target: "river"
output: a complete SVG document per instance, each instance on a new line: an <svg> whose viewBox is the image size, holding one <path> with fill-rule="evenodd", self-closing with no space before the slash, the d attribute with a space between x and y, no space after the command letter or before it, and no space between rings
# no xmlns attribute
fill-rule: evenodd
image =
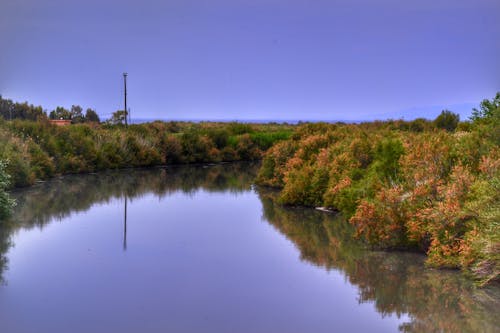
<svg viewBox="0 0 500 333"><path fill-rule="evenodd" d="M498 313L500 301L498 286L478 290L457 271L428 269L421 254L369 251L352 238L352 227L339 215L302 208L287 208L276 204L276 192L252 185L258 165L245 163L219 165L173 167L144 170L127 170L58 178L12 193L18 203L11 221L0 228L0 330L7 333L114 332L425 332L498 332L500 328Z"/></svg>

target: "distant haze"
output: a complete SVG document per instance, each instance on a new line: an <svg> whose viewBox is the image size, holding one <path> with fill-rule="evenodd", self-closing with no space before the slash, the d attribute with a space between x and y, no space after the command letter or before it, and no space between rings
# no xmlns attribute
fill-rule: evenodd
<svg viewBox="0 0 500 333"><path fill-rule="evenodd" d="M133 117L144 119L275 120L335 120L354 121L393 118L413 119L417 117L435 118L441 110L447 108L467 118L472 108L485 98L492 98L500 88L500 0L431 0L411 1L389 0L208 0L79 1L61 0L2 0L0 7L0 93L3 97L44 106L49 110L59 105L69 108L73 104L94 108L104 120L123 105L122 72L128 72L129 104Z"/></svg>

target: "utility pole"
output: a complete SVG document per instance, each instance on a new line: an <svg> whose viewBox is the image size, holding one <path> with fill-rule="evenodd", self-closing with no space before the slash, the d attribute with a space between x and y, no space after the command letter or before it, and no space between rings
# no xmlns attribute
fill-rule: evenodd
<svg viewBox="0 0 500 333"><path fill-rule="evenodd" d="M128 73L124 72L123 74L124 84L124 103L125 119L125 123L126 127L128 127L128 123L127 120L128 116L127 101L127 81L126 83Z"/></svg>

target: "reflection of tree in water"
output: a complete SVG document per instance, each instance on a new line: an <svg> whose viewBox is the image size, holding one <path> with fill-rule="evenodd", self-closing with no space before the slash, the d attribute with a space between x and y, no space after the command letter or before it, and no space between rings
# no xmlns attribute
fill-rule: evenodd
<svg viewBox="0 0 500 333"><path fill-rule="evenodd" d="M359 287L359 302L373 302L378 312L384 315L395 314L399 316L408 313L411 321L402 325L399 330L406 332L498 332L500 325L498 315L500 292L498 286L493 286L489 289L477 289L457 271L451 271L426 269L423 264L424 259L421 255L409 253L374 252L364 250L352 237L353 229L340 215L330 214L310 209L287 208L274 204L275 192L259 189L259 193L264 209L264 218L279 231L294 243L300 251L302 259L319 266L342 271L351 284Z"/></svg>
<svg viewBox="0 0 500 333"><path fill-rule="evenodd" d="M10 228L7 226L3 227L0 227L0 284L4 284L3 278L3 274L2 274L7 265L7 259L4 254L6 253L10 246L11 245L10 240Z"/></svg>
<svg viewBox="0 0 500 333"><path fill-rule="evenodd" d="M249 190L257 170L258 165L247 163L229 163L206 166L186 166L151 169L126 170L105 172L97 174L67 176L63 178L39 184L28 189L21 190L12 194L18 204L14 212L12 220L24 227L42 226L53 219L62 219L75 212L88 210L94 204L108 202L113 199L126 197L131 200L152 193L161 198L166 197L175 192L193 193L200 189L216 192L223 191L239 192Z"/></svg>
<svg viewBox="0 0 500 333"><path fill-rule="evenodd" d="M258 193L263 204L265 219L294 243L300 251L302 259L319 266L344 272L348 280L359 288L359 302L373 302L378 312L383 315L394 314L409 314L411 321L402 325L400 329L406 332L496 332L500 324L497 314L499 294L498 288L494 286L486 290L474 290L469 282L456 272L424 269L422 256L408 253L389 253L365 251L352 237L353 228L338 215L328 214L310 209L284 208L274 204L274 192L259 189ZM70 176L44 183L13 193L19 203L11 221L0 226L0 280L6 265L5 254L10 246L9 241L12 231L20 227L28 228L36 226L41 227L54 219L61 219L77 211L85 211L95 204L126 197L132 200L148 193L154 193L161 198L176 192L193 193L198 190L239 192L249 190L254 179L258 166L254 164L238 163L205 167L197 166L176 167L144 170L130 170L101 173L97 175Z"/></svg>
<svg viewBox="0 0 500 333"><path fill-rule="evenodd" d="M250 190L258 168L258 164L242 162L212 165L185 166L150 169L143 169L112 171L95 174L69 176L38 184L32 187L16 191L11 195L18 201L11 220L0 225L0 282L7 263L5 255L10 245L10 236L13 230L20 228L42 227L54 219L63 219L75 212L86 211L93 205L99 203L105 203L118 198L126 198L133 200L149 193L153 193L161 198L166 197L175 192L194 193L201 189L212 192L229 191L235 193Z"/></svg>

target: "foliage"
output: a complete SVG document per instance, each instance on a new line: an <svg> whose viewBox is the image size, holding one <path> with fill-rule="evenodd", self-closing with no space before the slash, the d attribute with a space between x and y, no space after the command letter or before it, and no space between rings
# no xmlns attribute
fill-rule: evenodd
<svg viewBox="0 0 500 333"><path fill-rule="evenodd" d="M459 115L448 110L443 110L440 114L434 121L435 124L437 128L444 129L450 132L454 132L457 127L459 123L460 119Z"/></svg>
<svg viewBox="0 0 500 333"><path fill-rule="evenodd" d="M500 92L498 92L494 98L490 101L487 99L483 100L480 105L480 109L474 109L471 119L473 122L473 126L476 131L483 137L489 140L497 145L500 145Z"/></svg>
<svg viewBox="0 0 500 333"><path fill-rule="evenodd" d="M97 114L93 109L89 108L87 109L85 115L83 112L83 108L78 105L72 105L70 110L60 106L57 107L49 113L49 119L54 120L70 120L74 124L89 122L100 122L99 116Z"/></svg>
<svg viewBox="0 0 500 333"><path fill-rule="evenodd" d="M99 123L100 121L100 119L98 115L95 110L91 109L92 108L87 108L84 119L85 119L86 122L92 122Z"/></svg>
<svg viewBox="0 0 500 333"><path fill-rule="evenodd" d="M112 125L121 125L126 123L126 119L128 115L128 112L124 110L118 110L114 112L113 113L110 119L107 120L107 124L108 123Z"/></svg>
<svg viewBox="0 0 500 333"><path fill-rule="evenodd" d="M398 180L399 176L399 172L400 166L399 161L400 157L404 154L404 149L402 143L399 139L383 139L379 142L378 142L374 152L374 160L372 166L375 170L375 172L381 176L385 180L386 180L392 184Z"/></svg>
<svg viewBox="0 0 500 333"><path fill-rule="evenodd" d="M188 163L201 163L260 159L263 152L269 145L288 137L292 127L285 125L262 125L246 124L239 126L234 123L205 123L157 122L131 125L126 128L121 125L90 123L81 123L68 126L55 126L46 121L14 121L0 121L0 138L3 144L0 148L0 159L8 159L7 173L11 176L11 186L24 186L33 184L36 179L46 179L58 174L93 172L97 170L132 167L140 167L169 164ZM74 105L73 110L78 113L79 108Z"/></svg>
<svg viewBox="0 0 500 333"><path fill-rule="evenodd" d="M85 117L84 116L82 107L78 105L72 105L71 107L70 114L70 118L72 121L72 123L81 123L85 121Z"/></svg>
<svg viewBox="0 0 500 333"><path fill-rule="evenodd" d="M284 187L284 172L288 158L294 154L296 150L296 144L291 140L277 142L273 147L271 147L267 154L268 158L264 158L256 181L262 185L274 187ZM268 157L272 156L272 158Z"/></svg>
<svg viewBox="0 0 500 333"><path fill-rule="evenodd" d="M58 106L55 110L52 110L49 114L49 118L52 120L60 120L58 119L65 120L70 120L71 118L71 112L63 107Z"/></svg>
<svg viewBox="0 0 500 333"><path fill-rule="evenodd" d="M475 181L470 187L470 191L468 194L468 199L465 205L465 212L470 215L473 222L473 228L465 233L463 239L460 243L460 261L461 266L466 268L470 271L478 278L483 285L491 281L499 279L500 273L500 235L498 231L500 227L500 152L498 149L491 155L495 156L483 157L480 167L483 171L482 176Z"/></svg>
<svg viewBox="0 0 500 333"><path fill-rule="evenodd" d="M480 109L474 108L472 113L471 120L476 122L479 121L484 121L488 122L493 121L497 121L500 116L500 92L498 92L492 100L484 99L480 104Z"/></svg>
<svg viewBox="0 0 500 333"><path fill-rule="evenodd" d="M500 260L499 196L500 142L499 121L494 120L498 113L499 97L498 93L493 101L483 101L467 132L455 132L459 116L445 110L434 122L434 128L423 121L406 123L401 121L376 122L359 124L303 124L288 141L284 141L271 148L266 154L257 180L259 184L282 187L278 200L283 204L327 207L341 211L356 228L356 234L374 248L407 249L427 252L427 264L432 266L461 268L471 273L483 283L498 280Z"/></svg>
<svg viewBox="0 0 500 333"><path fill-rule="evenodd" d="M5 171L6 167L6 163L0 159L0 221L4 219L10 215L12 207L14 206L14 202L5 191L9 184L9 177Z"/></svg>
<svg viewBox="0 0 500 333"><path fill-rule="evenodd" d="M13 102L13 101L9 99L4 99L0 94L0 118L3 118L7 120L17 119L32 120L42 120L48 118L41 106L35 106L26 102L22 103Z"/></svg>

